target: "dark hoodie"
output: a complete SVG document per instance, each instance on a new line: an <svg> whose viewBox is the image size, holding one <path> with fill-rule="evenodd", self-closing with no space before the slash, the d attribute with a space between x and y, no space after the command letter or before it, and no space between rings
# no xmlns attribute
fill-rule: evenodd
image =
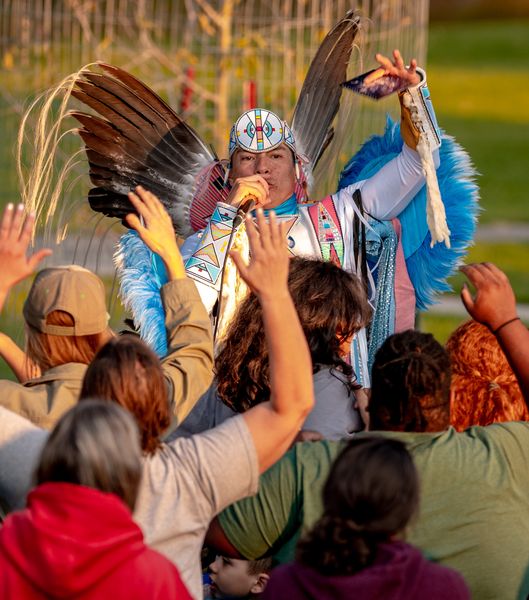
<svg viewBox="0 0 529 600"><path fill-rule="evenodd" d="M339 600L344 599L367 600L470 600L470 593L461 575L453 570L427 561L417 549L403 542L395 542L381 545L375 564L353 575L325 577L312 568L296 563L281 566L274 570L266 589L262 596L262 600Z"/></svg>
<svg viewBox="0 0 529 600"><path fill-rule="evenodd" d="M161 555L145 546L140 528L133 521L129 508L118 497L90 488L64 483L46 483L33 490L28 497L28 509L9 515L0 531L0 598L18 600L51 598L84 600L95 599L191 599L174 565Z"/></svg>

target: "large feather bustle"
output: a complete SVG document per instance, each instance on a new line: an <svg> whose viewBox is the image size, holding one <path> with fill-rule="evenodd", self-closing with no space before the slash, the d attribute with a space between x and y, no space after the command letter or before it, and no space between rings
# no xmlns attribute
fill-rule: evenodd
<svg viewBox="0 0 529 600"><path fill-rule="evenodd" d="M156 93L132 75L115 66L99 63L102 73L86 69L82 71L72 95L96 112L97 116L78 111L71 114L83 125L78 131L85 144L90 167L90 178L95 187L90 190L89 199L91 208L108 216L122 218L133 209L126 194L137 185L142 185L158 196L171 216L176 233L183 237L192 233L189 216L189 208L193 195L196 174L218 159L193 129L182 120Z"/></svg>
<svg viewBox="0 0 529 600"><path fill-rule="evenodd" d="M333 137L332 122L339 108L342 89L340 84L346 80L346 72L360 20L354 15L354 11L348 11L325 37L311 63L299 96L292 119L292 127L299 153L304 155L309 161L307 168L309 182L315 166Z"/></svg>

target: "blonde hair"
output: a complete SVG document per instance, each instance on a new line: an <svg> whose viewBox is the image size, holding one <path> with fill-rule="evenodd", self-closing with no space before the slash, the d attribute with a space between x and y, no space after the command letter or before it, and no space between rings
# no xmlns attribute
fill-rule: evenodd
<svg viewBox="0 0 529 600"><path fill-rule="evenodd" d="M37 485L49 482L61 482L81 485L116 495L133 511L142 475L142 458L137 427L132 416L117 404L99 400L87 400L76 405L61 417L52 431L43 449L35 477Z"/></svg>
<svg viewBox="0 0 529 600"><path fill-rule="evenodd" d="M68 363L79 363L88 364L92 361L98 350L114 336L113 331L109 328L97 334L81 336L62 336L43 333L26 323L26 352L29 364L34 363L38 365L43 372L53 367ZM74 321L71 315L63 311L58 310L50 312L46 320L47 324L63 326L74 326Z"/></svg>

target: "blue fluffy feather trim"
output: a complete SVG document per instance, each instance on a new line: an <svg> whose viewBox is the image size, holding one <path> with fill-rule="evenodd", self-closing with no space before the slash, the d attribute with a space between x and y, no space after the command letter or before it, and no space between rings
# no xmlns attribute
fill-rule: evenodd
<svg viewBox="0 0 529 600"><path fill-rule="evenodd" d="M142 339L161 357L167 354L167 340L165 326L165 315L160 294L161 282L153 267L155 256L134 231L130 231L123 235L120 239L115 257L115 261L120 281L120 294L125 308L131 311L135 324L138 328Z"/></svg>
<svg viewBox="0 0 529 600"><path fill-rule="evenodd" d="M479 195L475 178L477 174L468 155L452 137L443 133L440 151L440 165L437 171L438 182L446 213L447 223L451 233L451 249L442 244L436 244L430 248L431 239L426 220L426 190L424 186L399 216L402 226L402 241L408 272L415 289L418 310L425 310L434 303L436 294L452 290L446 281L459 265L474 237L479 209ZM370 177L400 152L403 144L400 134L400 126L388 117L384 135L371 137L352 158L341 173L338 189Z"/></svg>

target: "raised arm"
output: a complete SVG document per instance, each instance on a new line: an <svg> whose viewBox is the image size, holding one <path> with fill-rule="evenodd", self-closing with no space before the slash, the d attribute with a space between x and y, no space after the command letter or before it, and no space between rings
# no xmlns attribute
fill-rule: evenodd
<svg viewBox="0 0 529 600"><path fill-rule="evenodd" d="M29 380L41 376L41 371L37 364L32 362L23 350L6 334L0 332L0 356L9 366L20 383L24 383Z"/></svg>
<svg viewBox="0 0 529 600"><path fill-rule="evenodd" d="M461 269L475 289L474 296L465 283L461 292L461 298L465 307L473 319L487 326L497 338L517 378L526 403L529 408L529 331L521 321L517 314L515 294L505 273L492 263L464 265Z"/></svg>
<svg viewBox="0 0 529 600"><path fill-rule="evenodd" d="M395 50L391 59L380 54L375 55L381 66L370 76L375 78L380 75L388 75L396 77L407 83L408 88L399 94L401 106L401 136L404 142L401 153L388 162L371 177L360 184L363 206L369 215L381 220L390 220L400 214L425 183L422 164L417 149L421 130L426 137L432 152L440 146L440 138L435 115L427 86L425 72L418 68L415 59L411 60L410 65L406 66L399 51ZM348 188L351 195L358 185L354 184ZM438 161L438 153L434 152L434 161Z"/></svg>
<svg viewBox="0 0 529 600"><path fill-rule="evenodd" d="M35 214L24 216L24 206L20 203L15 210L14 204L8 204L4 210L1 218L0 227L0 310L2 310L9 291L13 286L33 273L41 261L53 252L48 249L42 249L29 256L26 255L31 239L35 222Z"/></svg>
<svg viewBox="0 0 529 600"><path fill-rule="evenodd" d="M134 193L130 193L129 198L142 220L135 214L129 214L126 218L128 224L137 231L144 243L163 260L169 281L161 288L161 296L165 314L165 323L167 335L167 354L162 360L162 368L167 381L171 408L177 422L181 422L188 414L198 399L208 388L213 377L213 345L210 321L194 283L187 277L170 217L156 196L139 186Z"/></svg>
<svg viewBox="0 0 529 600"><path fill-rule="evenodd" d="M289 447L314 403L310 352L300 322L287 286L289 258L283 227L278 223L274 214L270 214L270 223L266 221L260 208L257 215L259 233L251 220L247 218L247 228L251 257L250 264L246 265L240 255L233 251L232 256L242 277L261 302L270 365L271 393L270 401L258 405L243 414L256 448L260 472L264 471L280 458Z"/></svg>

